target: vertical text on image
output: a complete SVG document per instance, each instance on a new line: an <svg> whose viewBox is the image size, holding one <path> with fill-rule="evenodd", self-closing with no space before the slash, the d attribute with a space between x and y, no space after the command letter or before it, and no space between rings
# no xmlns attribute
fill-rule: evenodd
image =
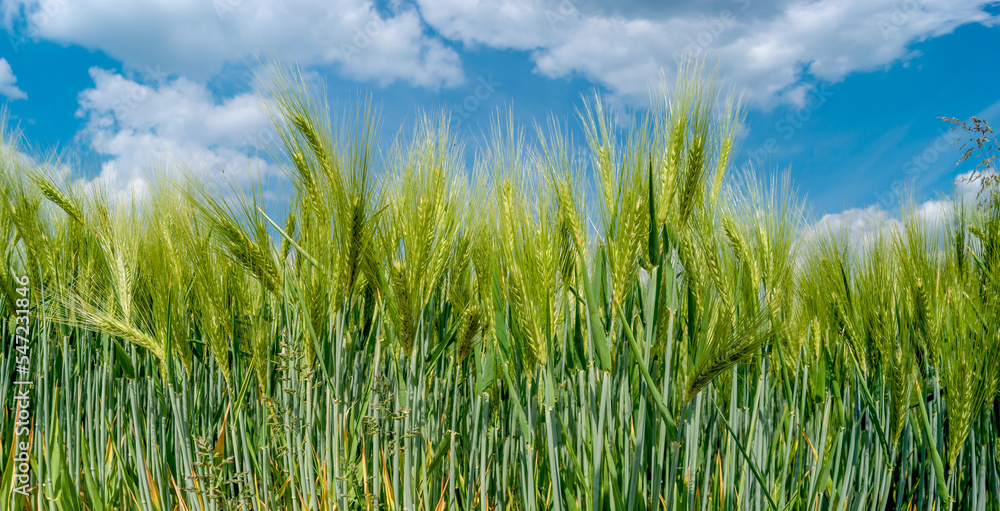
<svg viewBox="0 0 1000 511"><path fill-rule="evenodd" d="M14 351L16 376L14 383L14 400L16 404L15 433L14 443L15 451L15 468L13 477L15 493L27 496L30 485L30 460L29 456L31 431L33 427L31 413L31 400L33 385L31 374L30 318L29 313L31 307L30 278L26 275L15 279L18 286L16 290L15 311Z"/></svg>

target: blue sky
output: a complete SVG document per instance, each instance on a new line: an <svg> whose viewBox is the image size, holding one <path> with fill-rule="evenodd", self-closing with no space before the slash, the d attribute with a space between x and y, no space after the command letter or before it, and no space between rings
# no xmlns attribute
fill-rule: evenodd
<svg viewBox="0 0 1000 511"><path fill-rule="evenodd" d="M182 162L201 174L259 175L280 190L281 171L265 158L248 160L247 151L270 127L258 101L260 84L253 78L254 56L264 53L300 66L316 81L324 83L334 108L347 106L369 94L380 108L383 134L387 139L409 124L420 109L451 108L457 132L473 145L498 109L509 110L523 126L552 115L573 125L583 97L598 93L619 109L640 112L649 105L649 89L675 77L677 56L693 50L718 66L724 85L739 88L747 103L747 114L736 165L756 158L768 174L786 170L815 213L848 223L861 213L880 217L893 209L903 185L912 185L922 201L951 192L955 178L972 167L955 167L958 151L939 116L981 117L1000 125L1000 3L965 0L712 0L684 4L596 0L458 0L370 1L157 0L139 3L123 0L0 0L0 99L14 125L36 149L70 148L91 156L92 164L74 177L84 181L99 179L120 190L137 185L159 162Z"/></svg>

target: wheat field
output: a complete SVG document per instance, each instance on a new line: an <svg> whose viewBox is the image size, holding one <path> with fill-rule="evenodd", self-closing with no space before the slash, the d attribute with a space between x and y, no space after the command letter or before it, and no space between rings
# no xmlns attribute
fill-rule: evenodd
<svg viewBox="0 0 1000 511"><path fill-rule="evenodd" d="M937 223L904 206L897 226L860 241L838 232L813 228L788 178L733 162L744 111L739 100L694 63L636 120L623 128L599 98L579 109L585 140L578 145L558 121L525 128L501 119L490 131L470 170L447 114L422 114L411 131L384 148L375 134L379 120L365 104L339 117L294 71L275 72L266 100L295 197L280 216L266 207L259 187L223 196L196 179L160 179L140 203L122 202L106 189L81 186L22 156L22 141L4 125L0 142L0 278L3 351L0 361L0 511L11 510L538 510L1000 510L1000 201L956 201Z"/></svg>

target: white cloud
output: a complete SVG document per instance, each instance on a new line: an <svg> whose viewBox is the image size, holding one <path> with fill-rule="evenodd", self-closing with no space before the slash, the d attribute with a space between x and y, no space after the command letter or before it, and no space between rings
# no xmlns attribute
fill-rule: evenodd
<svg viewBox="0 0 1000 511"><path fill-rule="evenodd" d="M11 100L22 99L26 99L27 95L15 85L17 80L13 73L10 65L6 59L0 57L0 95L5 96Z"/></svg>
<svg viewBox="0 0 1000 511"><path fill-rule="evenodd" d="M259 53L305 65L337 65L348 76L388 83L398 80L433 89L457 85L463 80L459 57L455 51L425 34L419 14L412 8L395 9L391 16L377 11L373 0L289 0L278 2L263 0L161 0L142 2L127 0L8 0L2 4L4 25L10 31L27 24L24 32L48 40L102 50L132 68L142 70L148 67L201 80L214 75L227 63L238 63Z"/></svg>
<svg viewBox="0 0 1000 511"><path fill-rule="evenodd" d="M997 176L998 172L994 169L985 169L982 171L970 171L963 173L956 177L955 182L957 196L968 202L973 202L978 200L982 197L980 193L982 189L982 183L984 178L992 176Z"/></svg>
<svg viewBox="0 0 1000 511"><path fill-rule="evenodd" d="M900 222L889 213L875 204L866 208L853 208L834 214L826 214L817 222L808 228L805 236L806 240L827 236L831 233L838 236L846 236L852 247L864 247L879 238L890 234L901 226Z"/></svg>
<svg viewBox="0 0 1000 511"><path fill-rule="evenodd" d="M902 228L902 223L897 215L884 209L878 205L872 205L865 208L851 208L838 213L826 214L813 224L805 228L802 240L807 243L821 236L838 235L845 235L854 249L861 249L881 236L888 236ZM951 219L959 203L971 204L976 201L983 176L996 175L995 170L988 170L984 173L966 172L956 176L953 182L953 190L950 198L929 199L913 207L913 214L931 228L943 228Z"/></svg>
<svg viewBox="0 0 1000 511"><path fill-rule="evenodd" d="M581 7L584 0L477 0L418 0L424 19L446 37L471 45L478 44L531 51L539 73L557 78L579 74L634 102L644 102L663 69L671 79L677 56L692 49L721 62L721 75L745 87L751 100L765 107L782 101L802 104L807 89L801 85L806 74L834 83L852 72L875 69L914 55L909 46L913 42L945 34L966 23L997 24L998 18L982 10L988 2L975 0L789 0L758 5L746 0L718 2L702 11L650 12L651 8L630 12Z"/></svg>
<svg viewBox="0 0 1000 511"><path fill-rule="evenodd" d="M915 209L914 214L920 219L928 225L941 226L950 219L955 210L955 204L952 200L944 199L938 200L928 200L921 204Z"/></svg>
<svg viewBox="0 0 1000 511"><path fill-rule="evenodd" d="M455 86L465 81L459 56L444 40L455 41L474 49L481 46L529 52L539 74L556 78L580 76L608 88L618 99L641 105L647 103L651 86L657 85L663 71L668 82L673 79L678 56L692 49L721 64L721 76L745 89L750 100L766 108L779 103L805 104L811 81L837 82L853 72L875 69L914 57L912 43L945 34L966 23L996 24L1000 18L983 10L988 0L711 0L692 6L599 0L395 0L381 10L375 0L283 0L157 0L139 3L125 0L6 0L0 4L5 27L64 44L75 44L104 51L134 69L158 68L202 81L216 74L227 63L237 63L260 52L304 65L333 65L348 77L388 84L397 80L432 89Z"/></svg>
<svg viewBox="0 0 1000 511"><path fill-rule="evenodd" d="M103 162L97 181L115 193L143 192L157 171L176 176L177 169L184 167L203 179L228 181L244 184L257 177L269 175L280 175L280 171L261 158L247 156L246 149L270 133L270 123L257 98L248 92L218 102L205 87L183 78L152 84L143 84L99 68L91 68L90 73L96 86L80 93L77 115L85 120L84 126L76 136L108 161Z"/></svg>

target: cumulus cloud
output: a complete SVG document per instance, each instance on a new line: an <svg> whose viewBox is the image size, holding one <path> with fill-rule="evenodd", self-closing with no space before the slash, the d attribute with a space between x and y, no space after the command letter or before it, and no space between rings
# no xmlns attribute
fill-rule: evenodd
<svg viewBox="0 0 1000 511"><path fill-rule="evenodd" d="M264 160L247 154L247 148L256 144L270 132L270 124L256 97L248 92L219 101L204 86L183 78L152 83L142 83L103 69L90 68L95 87L80 92L77 116L84 119L84 126L77 136L79 142L87 144L104 159L97 181L112 191L141 195L157 172L169 174L183 168L202 178L245 184L254 178L269 175L280 175L280 171Z"/></svg>
<svg viewBox="0 0 1000 511"><path fill-rule="evenodd" d="M875 204L866 208L853 208L837 213L824 215L819 221L807 228L804 239L809 240L833 234L837 236L845 236L850 242L853 247L866 246L881 237L886 236L900 227L900 222L889 213Z"/></svg>
<svg viewBox="0 0 1000 511"><path fill-rule="evenodd" d="M670 82L674 77L678 57L690 51L720 62L722 76L744 88L752 101L766 108L780 103L805 104L812 81L837 82L853 72L871 70L914 57L912 43L949 33L965 23L994 26L1000 18L987 11L988 0L711 0L687 4L602 0L423 0L379 2L372 0L289 0L277 3L260 0L186 0L134 2L123 0L7 0L0 5L5 28L57 42L101 50L134 68L157 67L203 81L226 65L261 51L305 65L333 65L346 76L386 84L399 81L433 89L456 86L464 81L460 58L450 44L527 51L541 75L556 78L580 76L607 88L616 98L640 105L648 102L650 89L663 76Z"/></svg>
<svg viewBox="0 0 1000 511"><path fill-rule="evenodd" d="M0 95L4 96L12 100L23 99L27 99L27 94L16 86L16 78L8 61L4 58L0 58Z"/></svg>
<svg viewBox="0 0 1000 511"><path fill-rule="evenodd" d="M1 5L5 28L12 32L22 31L39 38L101 50L135 69L155 68L201 80L214 75L228 62L239 62L261 52L304 65L336 65L348 76L360 79L371 79L383 84L398 80L433 89L457 85L463 80L458 54L439 40L427 36L419 15L413 7L399 7L390 12L379 12L373 0L290 0L279 2L263 0L162 0L146 2L123 0L8 0Z"/></svg>
<svg viewBox="0 0 1000 511"><path fill-rule="evenodd" d="M845 236L853 248L862 249L880 237L890 236L901 229L903 225L896 213L885 210L879 205L872 205L865 208L853 208L837 213L823 215L817 222L805 228L802 239L807 243L818 238L831 235ZM977 201L983 177L996 174L995 170L989 169L984 172L969 171L956 176L953 182L953 191L950 198L930 199L914 206L911 212L929 228L943 228L963 202L968 205Z"/></svg>
<svg viewBox="0 0 1000 511"><path fill-rule="evenodd" d="M781 102L800 104L806 100L806 78L836 82L852 72L875 69L912 56L911 43L945 34L966 23L996 24L999 18L983 10L989 2L976 0L787 0L779 2L719 1L705 3L701 10L641 7L634 2L615 7L597 4L592 0L418 0L423 18L444 36L468 44L530 51L539 72L552 77L579 75L609 88L614 94L640 102L648 98L650 84L657 80L662 69L670 80L678 57L689 51L720 60L722 75L745 87L750 99L765 107Z"/></svg>
<svg viewBox="0 0 1000 511"><path fill-rule="evenodd" d="M989 168L979 171L970 171L963 173L956 177L955 183L957 196L968 202L979 201L982 197L981 192L983 189L983 183L984 179L997 176L998 173L996 169Z"/></svg>

